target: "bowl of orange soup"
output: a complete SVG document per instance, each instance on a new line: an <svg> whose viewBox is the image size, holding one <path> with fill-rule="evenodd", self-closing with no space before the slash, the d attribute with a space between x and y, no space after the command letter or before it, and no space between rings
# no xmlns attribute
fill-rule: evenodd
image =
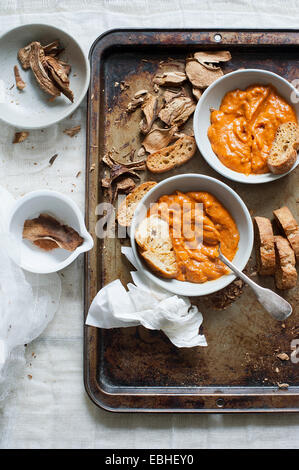
<svg viewBox="0 0 299 470"><path fill-rule="evenodd" d="M219 261L217 250L218 244L217 240L221 240L221 250L239 269L243 270L247 263L251 253L253 244L253 231L252 222L249 212L244 203L237 193L224 183L216 179L205 175L191 174L182 174L165 179L152 188L144 197L136 209L131 226L130 234L131 244L136 260L137 268L158 286L178 295L191 296L201 296L215 292L227 286L237 277ZM167 278L154 270L143 257L135 238L136 231L145 218L157 213L169 223L169 231L177 266L175 274ZM182 222L179 232L177 222ZM198 238L197 225L201 231Z"/></svg>
<svg viewBox="0 0 299 470"><path fill-rule="evenodd" d="M256 69L245 69L229 73L219 79L206 89L198 102L194 115L194 133L198 148L202 155L212 168L229 179L240 182L253 184L270 182L282 177L287 173L277 175L271 174L266 163L278 126L286 122L299 122L299 98L296 90L292 84L278 75L269 71ZM298 165L298 159L288 173Z"/></svg>

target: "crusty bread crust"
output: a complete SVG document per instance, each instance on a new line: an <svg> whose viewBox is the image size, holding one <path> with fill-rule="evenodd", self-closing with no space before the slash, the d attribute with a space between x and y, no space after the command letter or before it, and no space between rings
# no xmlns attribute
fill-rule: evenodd
<svg viewBox="0 0 299 470"><path fill-rule="evenodd" d="M276 263L275 252L274 237L273 232L272 225L269 219L264 217L254 217L255 239L257 267L259 275L273 275L275 272Z"/></svg>
<svg viewBox="0 0 299 470"><path fill-rule="evenodd" d="M147 159L146 163L148 170L154 173L163 173L170 170L182 165L191 159L195 153L196 149L196 145L194 137L187 135L177 140L174 144L149 155Z"/></svg>
<svg viewBox="0 0 299 470"><path fill-rule="evenodd" d="M280 125L277 129L270 153L267 162L270 171L275 174L281 174L285 173L291 169L295 162L297 158L297 150L299 147L299 129L298 125L294 122L288 122Z"/></svg>
<svg viewBox="0 0 299 470"><path fill-rule="evenodd" d="M277 288L282 290L291 288L295 287L297 280L297 272L295 266L295 256L292 248L289 243L287 239L281 236L274 236L275 243L277 268L275 274L275 280Z"/></svg>
<svg viewBox="0 0 299 470"><path fill-rule="evenodd" d="M126 227L130 226L134 215L135 210L137 206L146 193L153 187L158 183L151 181L143 183L137 187L123 200L118 209L117 216L118 223L123 226Z"/></svg>
<svg viewBox="0 0 299 470"><path fill-rule="evenodd" d="M165 278L175 278L177 274L177 264L176 259L174 253L157 253L150 250L142 252L141 251L141 255L152 270L159 275Z"/></svg>
<svg viewBox="0 0 299 470"><path fill-rule="evenodd" d="M281 208L273 211L275 217L279 226L285 234L295 254L297 262L299 261L299 227L296 221L288 207L285 206Z"/></svg>
<svg viewBox="0 0 299 470"><path fill-rule="evenodd" d="M135 234L135 239L138 246L140 254L152 270L162 277L171 278L176 277L178 268L176 258L169 231L169 226L167 222L156 215L152 215L145 218L139 225Z"/></svg>

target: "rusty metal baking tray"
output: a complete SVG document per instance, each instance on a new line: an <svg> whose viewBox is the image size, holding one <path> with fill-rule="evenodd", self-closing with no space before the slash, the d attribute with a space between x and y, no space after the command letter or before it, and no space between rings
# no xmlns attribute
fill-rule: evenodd
<svg viewBox="0 0 299 470"><path fill-rule="evenodd" d="M291 341L299 337L299 324L298 289L292 289L286 296L294 308L294 312L284 325L274 320L259 306L250 290L245 288L243 294L224 310L217 310L214 296L195 300L204 316L204 330L208 343L208 348L176 349L161 332L145 330L141 327L105 330L85 326L84 353L84 376L87 393L95 404L109 411L152 412L299 412L299 364L291 360ZM123 153L139 148L138 124L140 115L138 110L128 117L124 110L131 97L138 89L152 87L151 78L157 69L160 61L169 58L185 58L189 52L202 49L230 49L233 59L224 66L224 73L241 68L261 68L273 71L291 81L298 78L299 31L206 30L112 30L99 37L90 50L91 80L88 101L86 180L86 223L95 240L95 248L86 256L85 271L85 315L94 296L102 286L119 277L126 284L130 279L130 265L120 254L121 240L103 240L95 238L96 206L103 198L100 182L102 171L101 158L105 152L113 147ZM223 178L212 170L199 154L175 172L199 172L221 179L238 192L254 215L272 216L272 210L286 203L296 215L296 204L299 200L299 171L272 183L254 186L232 182ZM257 280L272 289L274 285L272 278ZM276 355L281 352L287 353L290 359L282 362ZM289 383L288 390L279 389L277 383ZM122 91L119 85L124 80L130 87ZM254 269L255 260L253 254L248 269ZM152 179L152 175L144 177Z"/></svg>

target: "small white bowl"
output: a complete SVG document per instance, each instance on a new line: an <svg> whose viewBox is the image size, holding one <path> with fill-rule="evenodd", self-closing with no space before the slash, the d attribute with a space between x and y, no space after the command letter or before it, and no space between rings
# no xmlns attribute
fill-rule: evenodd
<svg viewBox="0 0 299 470"><path fill-rule="evenodd" d="M247 263L251 253L253 244L253 226L250 214L244 203L237 193L225 184L218 180L204 175L192 174L182 174L167 179L159 183L150 190L144 197L135 212L131 226L130 237L132 249L137 262L138 268L152 281L159 286L177 295L189 296L201 296L213 293L225 287L237 277L233 274L225 275L215 280L206 282L201 284L161 278L154 274L141 259L135 240L135 231L152 203L156 202L162 195L174 193L177 190L184 192L193 191L205 191L209 192L217 198L231 214L235 221L239 230L240 238L238 249L233 261L236 266L242 271Z"/></svg>
<svg viewBox="0 0 299 470"><path fill-rule="evenodd" d="M9 124L19 129L33 129L44 128L60 121L73 113L82 101L88 89L90 78L90 68L88 60L84 52L76 40L66 32L51 25L39 24L28 24L13 29L5 33L0 39L0 61L1 65L0 72L0 119ZM18 60L17 56L19 49L34 41L38 41L45 45L58 38L65 49L58 57L66 61L71 65L70 86L74 94L74 103L70 102L63 94L53 101L49 101L50 96L41 90L31 70L24 71ZM24 91L19 91L15 86L14 65L18 65L21 77L27 83Z"/></svg>
<svg viewBox="0 0 299 470"><path fill-rule="evenodd" d="M84 221L84 217L76 204L68 197L58 192L49 190L38 190L29 193L15 202L8 217L8 232L12 238L17 244L17 248L15 252L10 253L11 258L21 267L26 270L35 273L49 273L56 272L66 267L78 257L82 253L90 250L93 246L93 240L91 236L87 231ZM37 247L30 241L22 238L23 227L26 219L32 219L39 216L42 212L52 216L62 223L71 227L78 232L84 240L83 244L72 252L59 248L49 251L45 251Z"/></svg>
<svg viewBox="0 0 299 470"><path fill-rule="evenodd" d="M258 84L274 86L279 94L289 103L293 106L299 122L299 106L298 93L293 85L283 78L276 74L269 71L257 69L245 69L229 73L220 78L205 90L198 102L194 115L193 125L196 142L200 152L210 166L220 174L230 179L238 182L254 184L271 182L280 178L291 172L299 164L299 157L289 172L279 175L275 175L271 173L256 175L246 175L232 170L227 167L221 162L213 151L207 134L210 123L210 108L219 109L222 100L227 92L237 89L245 89L249 86ZM291 100L291 96L297 97L292 104Z"/></svg>

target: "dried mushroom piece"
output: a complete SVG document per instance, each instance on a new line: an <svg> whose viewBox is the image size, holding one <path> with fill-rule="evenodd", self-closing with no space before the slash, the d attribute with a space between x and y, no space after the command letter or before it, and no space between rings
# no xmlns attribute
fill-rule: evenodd
<svg viewBox="0 0 299 470"><path fill-rule="evenodd" d="M144 159L146 158L146 152L143 146L138 150L137 155L139 158Z"/></svg>
<svg viewBox="0 0 299 470"><path fill-rule="evenodd" d="M168 72L177 71L185 73L185 62L182 58L182 60L178 59L168 58L169 59L160 61L159 65L159 69L164 72L166 68L167 69L166 71Z"/></svg>
<svg viewBox="0 0 299 470"><path fill-rule="evenodd" d="M159 117L163 122L169 126L177 125L178 127L185 123L188 119L193 113L195 109L196 105L192 99L188 97L184 96L180 96L173 99L167 103L163 109L159 112Z"/></svg>
<svg viewBox="0 0 299 470"><path fill-rule="evenodd" d="M59 247L68 251L73 251L83 243L84 239L72 228L66 225L61 224L60 222L53 217L47 214L40 214L39 217L32 219L27 219L24 224L23 231L23 238L29 240L44 249L48 251L55 248L54 243L56 244L56 248Z"/></svg>
<svg viewBox="0 0 299 470"><path fill-rule="evenodd" d="M60 96L60 92L48 75L45 68L46 64L45 55L42 46L37 42L31 43L29 59L30 66L41 89L53 97Z"/></svg>
<svg viewBox="0 0 299 470"><path fill-rule="evenodd" d="M194 53L194 59L196 60L203 65L207 66L209 64L224 62L231 60L231 53L228 51L222 50L224 51L202 51Z"/></svg>
<svg viewBox="0 0 299 470"><path fill-rule="evenodd" d="M168 88L164 90L163 96L165 103L169 103L172 99L182 96L186 96L186 92L185 92L184 88L179 88L181 89L175 88Z"/></svg>
<svg viewBox="0 0 299 470"><path fill-rule="evenodd" d="M72 91L69 87L70 82L66 70L64 63L62 63L54 57L46 56L45 58L48 69L51 76L59 90L72 102L74 101L74 96Z"/></svg>
<svg viewBox="0 0 299 470"><path fill-rule="evenodd" d="M186 66L186 72L187 76L193 87L198 88L205 88L211 85L214 81L224 75L220 67L210 69L200 63L194 59L187 59Z"/></svg>
<svg viewBox="0 0 299 470"><path fill-rule="evenodd" d="M19 131L21 132L16 132L14 136L13 143L13 144L20 143L26 140L29 135L29 132L25 131Z"/></svg>
<svg viewBox="0 0 299 470"><path fill-rule="evenodd" d="M69 75L71 70L71 65L59 59L56 59L60 66L63 70L66 75Z"/></svg>
<svg viewBox="0 0 299 470"><path fill-rule="evenodd" d="M57 57L64 49L60 44L59 40L58 39L54 41L45 46L43 46L43 49L46 56L48 56Z"/></svg>
<svg viewBox="0 0 299 470"><path fill-rule="evenodd" d="M142 145L149 154L153 153L163 148L169 146L167 145L176 139L175 135L178 129L177 125L172 127L163 129L159 128L152 129L147 135L143 141Z"/></svg>
<svg viewBox="0 0 299 470"><path fill-rule="evenodd" d="M202 92L199 88L193 87L192 90L192 92L194 96L197 100L199 100L202 94Z"/></svg>
<svg viewBox="0 0 299 470"><path fill-rule="evenodd" d="M144 103L145 98L148 92L147 90L138 90L140 91L136 92L132 100L128 105L126 110L128 111L126 112L132 112L136 110L139 106Z"/></svg>
<svg viewBox="0 0 299 470"><path fill-rule="evenodd" d="M116 160L112 157L110 153L104 155L102 160L106 165L112 169L117 166L122 166L128 169L136 170L140 171L141 170L145 170L146 166L145 165L145 160L141 160L136 162L128 162L130 163L124 162L120 162Z"/></svg>
<svg viewBox="0 0 299 470"><path fill-rule="evenodd" d="M133 179L129 177L125 177L116 182L115 187L113 192L112 190L112 202L114 203L119 193L128 194L133 191L136 186L136 185Z"/></svg>
<svg viewBox="0 0 299 470"><path fill-rule="evenodd" d="M141 106L144 116L140 123L140 129L142 133L147 134L151 129L153 123L157 117L158 113L158 98L151 94L152 93L146 93L144 101Z"/></svg>
<svg viewBox="0 0 299 470"><path fill-rule="evenodd" d="M184 72L176 71L168 71L170 72L165 72L161 74L158 74L154 77L153 82L158 85L161 86L179 86L183 84L183 83L187 78L185 73Z"/></svg>
<svg viewBox="0 0 299 470"><path fill-rule="evenodd" d="M136 162L125 163L121 163L115 160L110 154L105 154L102 160L110 169L110 173L109 177L103 178L101 182L102 186L107 189L108 193L109 201L114 202L118 193L118 192L122 192L129 193L134 189L135 185L133 178L137 178L140 179L140 177L136 171L142 171L146 168L144 160Z"/></svg>
<svg viewBox="0 0 299 470"><path fill-rule="evenodd" d="M61 91L72 103L74 99L73 93L69 87L69 80L68 76L72 67L65 62L57 58L58 54L63 50L58 40L57 40L43 47L37 40L33 42L18 51L18 57L22 66L25 70L31 68L41 89L51 96L51 101L61 94Z"/></svg>
<svg viewBox="0 0 299 470"><path fill-rule="evenodd" d="M17 88L22 91L26 86L26 84L22 79L20 75L20 73L17 65L15 65L14 68L14 73L15 77L16 85Z"/></svg>
<svg viewBox="0 0 299 470"><path fill-rule="evenodd" d="M75 126L71 128L64 129L63 133L67 134L68 136L73 137L80 132L81 128L81 126L79 125L77 126Z"/></svg>
<svg viewBox="0 0 299 470"><path fill-rule="evenodd" d="M21 48L18 52L18 58L21 64L23 69L26 70L30 68L30 62L29 58L31 49L31 43L23 48Z"/></svg>

